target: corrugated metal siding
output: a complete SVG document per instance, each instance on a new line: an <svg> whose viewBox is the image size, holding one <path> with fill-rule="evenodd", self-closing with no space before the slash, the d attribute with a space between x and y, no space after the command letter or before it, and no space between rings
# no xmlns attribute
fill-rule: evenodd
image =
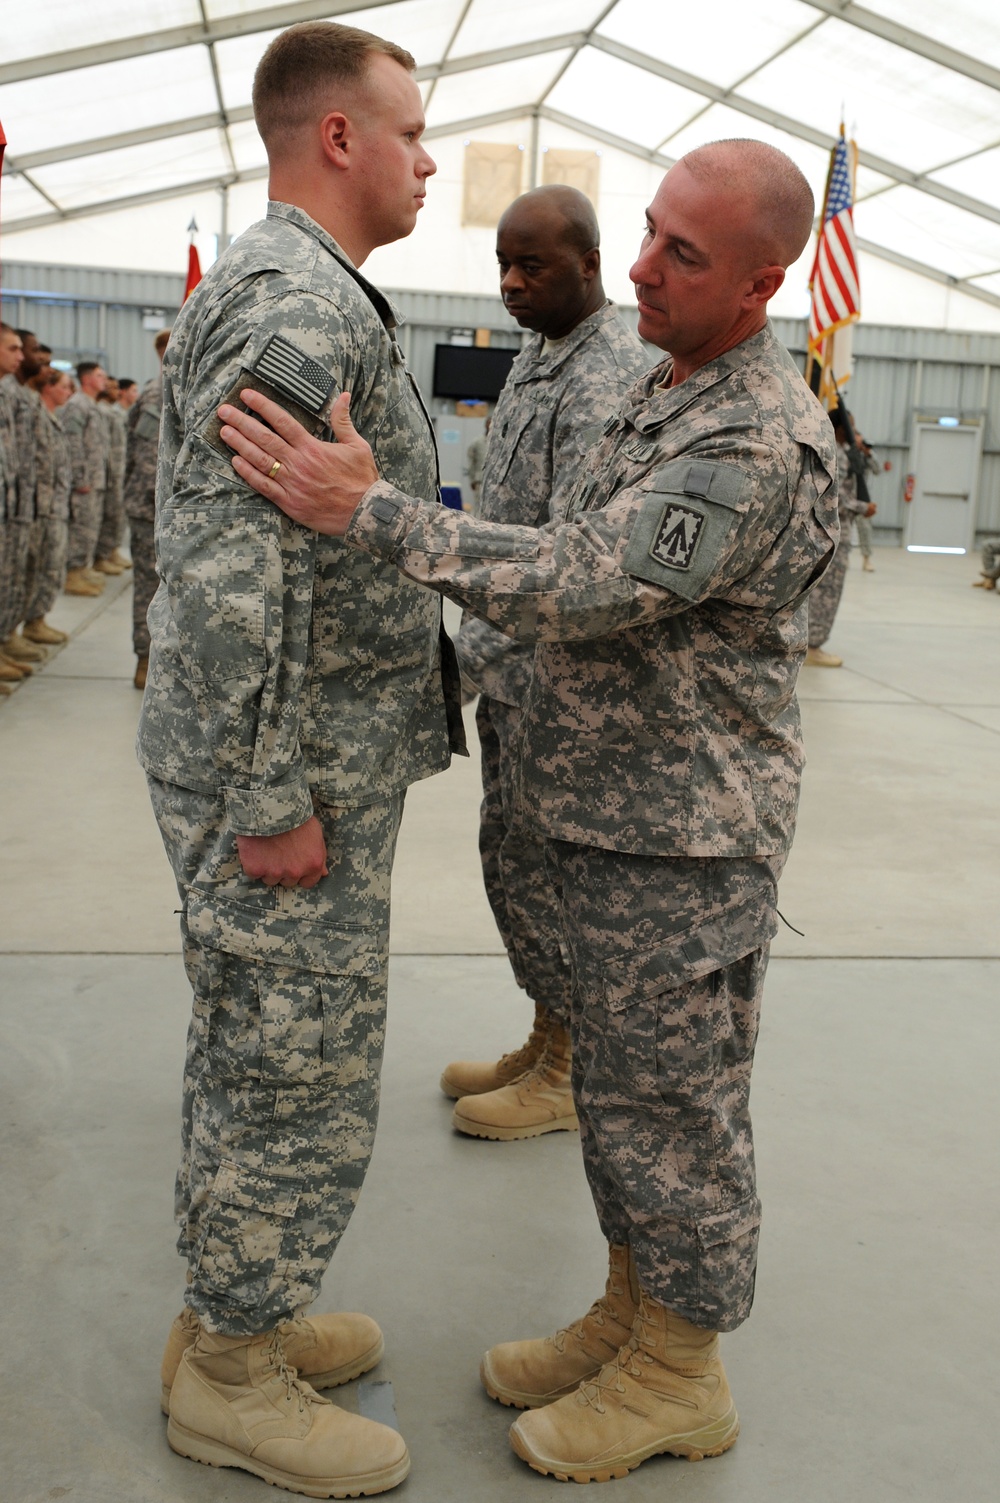
<svg viewBox="0 0 1000 1503"><path fill-rule="evenodd" d="M155 374L158 364L153 345L156 330L143 328L143 315L158 315L158 327L170 326L180 306L184 288L184 276L99 268L79 268L10 261L3 263L2 320L16 327L31 329L53 349L55 357L75 363L83 359L100 359L113 374L127 376L142 382Z"/></svg>
<svg viewBox="0 0 1000 1503"><path fill-rule="evenodd" d="M978 532L1000 532L1000 335L861 325L855 329L855 369L849 401L859 427L882 461L892 466L869 482L879 510L875 525L885 541L898 541L903 521L902 493L909 464L914 410L933 416L955 413L981 417L986 422L978 504ZM143 313L155 309L168 324L176 314L183 292L183 276L9 262L3 267L3 319L16 326L33 328L65 360L100 357L113 372L144 380L156 370L152 331L142 328ZM411 368L435 413L453 410L453 403L431 398L435 344L449 341L453 332L489 328L493 344L518 348L524 336L506 313L499 297L386 290L406 320L400 336ZM775 332L802 364L806 347L805 320L775 319ZM633 328L638 324L636 309L622 310ZM660 353L649 346L651 364Z"/></svg>

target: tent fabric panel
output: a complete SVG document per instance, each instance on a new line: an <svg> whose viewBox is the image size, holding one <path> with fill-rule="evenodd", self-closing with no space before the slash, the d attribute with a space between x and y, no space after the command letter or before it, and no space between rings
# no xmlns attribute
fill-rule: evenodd
<svg viewBox="0 0 1000 1503"><path fill-rule="evenodd" d="M606 6L608 0L546 0L542 5L536 0L507 0L500 6L493 0L472 0L472 5L459 30L451 55L461 57L501 48L514 43L534 42L565 34L590 30Z"/></svg>
<svg viewBox="0 0 1000 1503"><path fill-rule="evenodd" d="M598 28L598 33L728 89L770 60L777 50L823 22L815 10L797 0L768 0L767 5L754 7L749 26L746 0L702 0L690 11L675 5L650 5L647 0L622 0Z"/></svg>
<svg viewBox="0 0 1000 1503"><path fill-rule="evenodd" d="M637 143L652 150L704 108L704 98L630 64L587 47L580 53L544 100L548 106L618 135L626 134Z"/></svg>
<svg viewBox="0 0 1000 1503"><path fill-rule="evenodd" d="M741 85L739 92L763 105L779 105L783 112L833 134L843 112L849 131L871 152L915 171L926 171L996 142L999 99L996 91L840 21L831 20Z"/></svg>
<svg viewBox="0 0 1000 1503"><path fill-rule="evenodd" d="M431 99L427 117L428 125L435 126L472 117L483 112L484 101L488 101L490 112L523 107L529 108L543 97L570 54L564 50L495 65L469 72L440 77Z"/></svg>
<svg viewBox="0 0 1000 1503"><path fill-rule="evenodd" d="M939 0L864 0L867 9L951 47L1000 67L1000 14L995 0L962 0L961 5L942 5Z"/></svg>
<svg viewBox="0 0 1000 1503"><path fill-rule="evenodd" d="M93 46L127 37L188 25L201 25L201 17L197 0L100 0L99 4L81 4L79 0L42 0L37 5L17 5L16 25L7 20L4 25L2 55L5 62L42 56L57 49L61 51Z"/></svg>
<svg viewBox="0 0 1000 1503"><path fill-rule="evenodd" d="M10 156L54 147L101 134L102 130L134 129L211 113L219 108L207 49L200 45L164 53L111 62L0 87L0 119L4 124Z"/></svg>
<svg viewBox="0 0 1000 1503"><path fill-rule="evenodd" d="M61 207L69 209L141 192L149 192L188 181L197 181L228 173L229 165L220 130L215 129L83 158L38 169L33 178Z"/></svg>
<svg viewBox="0 0 1000 1503"><path fill-rule="evenodd" d="M869 201L856 213L855 220L863 237L914 259L940 268L954 276L961 277L991 270L997 265L1000 232L995 224L923 194L914 188L899 186Z"/></svg>

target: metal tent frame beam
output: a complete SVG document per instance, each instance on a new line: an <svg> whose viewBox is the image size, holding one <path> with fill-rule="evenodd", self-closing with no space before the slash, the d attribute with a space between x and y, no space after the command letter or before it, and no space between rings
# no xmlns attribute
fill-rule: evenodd
<svg viewBox="0 0 1000 1503"><path fill-rule="evenodd" d="M959 73L995 89L1000 89L1000 69L889 19L855 4L850 0L804 0L805 3L833 18L877 36L954 72Z"/></svg>
<svg viewBox="0 0 1000 1503"><path fill-rule="evenodd" d="M395 4L399 0L300 0L297 4L274 6L247 14L238 14L208 22L140 34L86 47L51 53L0 65L0 85L21 81L196 45L214 43L270 30L281 29L297 22L312 20L329 20L345 13Z"/></svg>

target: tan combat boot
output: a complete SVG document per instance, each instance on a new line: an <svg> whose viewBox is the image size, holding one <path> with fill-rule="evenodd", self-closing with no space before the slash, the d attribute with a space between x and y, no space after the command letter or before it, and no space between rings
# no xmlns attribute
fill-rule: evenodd
<svg viewBox="0 0 1000 1503"><path fill-rule="evenodd" d="M862 569L865 572L876 572L870 556L863 556Z"/></svg>
<svg viewBox="0 0 1000 1503"><path fill-rule="evenodd" d="M837 668L843 666L843 660L839 656L825 651L821 648L808 647L805 659L806 666Z"/></svg>
<svg viewBox="0 0 1000 1503"><path fill-rule="evenodd" d="M695 1327L642 1292L631 1339L593 1381L584 1381L576 1392L515 1421L509 1432L516 1454L538 1472L582 1483L623 1477L651 1456L667 1453L694 1461L721 1454L735 1442L740 1426L718 1350L718 1334Z"/></svg>
<svg viewBox="0 0 1000 1503"><path fill-rule="evenodd" d="M313 1388L322 1389L339 1386L367 1372L378 1363L384 1352L383 1336L376 1322L364 1314L339 1312L296 1319L283 1323L279 1328L285 1359ZM161 1367L161 1408L168 1414L170 1393L183 1353L193 1346L202 1326L196 1313L187 1306L171 1325Z"/></svg>
<svg viewBox="0 0 1000 1503"><path fill-rule="evenodd" d="M985 575L978 580L973 582L973 587L991 591L997 589L997 583L996 579Z"/></svg>
<svg viewBox="0 0 1000 1503"><path fill-rule="evenodd" d="M115 548L110 556L110 561L119 567L122 572L130 570L134 567L132 559L124 555L119 548Z"/></svg>
<svg viewBox="0 0 1000 1503"><path fill-rule="evenodd" d="M69 641L69 634L51 626L42 616L26 623L22 626L22 636L32 642L44 645L59 645Z"/></svg>
<svg viewBox="0 0 1000 1503"><path fill-rule="evenodd" d="M136 667L133 680L133 684L136 689L143 690L146 683L148 671L148 655L139 655L137 659Z"/></svg>
<svg viewBox="0 0 1000 1503"><path fill-rule="evenodd" d="M527 1072L537 1061L546 1042L553 1014L536 1002L534 1020L528 1041L518 1049L502 1056L499 1061L457 1061L449 1064L440 1078L440 1088L447 1097L456 1100L466 1096L487 1093L509 1084Z"/></svg>
<svg viewBox="0 0 1000 1503"><path fill-rule="evenodd" d="M93 566L93 572L110 576L117 576L124 572L124 567L116 563L110 555L109 557L95 559Z"/></svg>
<svg viewBox="0 0 1000 1503"><path fill-rule="evenodd" d="M167 1439L174 1451L210 1466L242 1468L275 1486L316 1498L342 1498L381 1493L399 1484L409 1472L410 1460L404 1441L394 1429L350 1413L320 1396L287 1364L278 1330L251 1337L227 1337L199 1330L194 1344L183 1353L171 1391Z"/></svg>
<svg viewBox="0 0 1000 1503"><path fill-rule="evenodd" d="M498 1141L520 1140L559 1130L577 1130L578 1126L571 1090L571 1049L569 1032L553 1020L543 1050L534 1066L512 1083L490 1092L463 1098L456 1105L452 1118L453 1127L465 1134Z"/></svg>
<svg viewBox="0 0 1000 1503"><path fill-rule="evenodd" d="M80 568L68 571L64 584L64 592L69 595L95 597L100 595L105 587L103 583L89 577L86 570Z"/></svg>
<svg viewBox="0 0 1000 1503"><path fill-rule="evenodd" d="M14 685L30 674L32 670L27 665L16 663L5 656L0 651L0 681Z"/></svg>
<svg viewBox="0 0 1000 1503"><path fill-rule="evenodd" d="M584 1379L595 1378L604 1366L612 1360L629 1339L638 1307L639 1289L629 1246L609 1243L609 1268L605 1292L578 1322L543 1339L504 1343L490 1349L481 1361L480 1376L488 1395L503 1404L523 1409L543 1406L575 1391Z"/></svg>
<svg viewBox="0 0 1000 1503"><path fill-rule="evenodd" d="M46 654L43 648L32 642L23 638L20 634L15 631L0 645L0 649L5 657L19 664L41 663L46 661Z"/></svg>

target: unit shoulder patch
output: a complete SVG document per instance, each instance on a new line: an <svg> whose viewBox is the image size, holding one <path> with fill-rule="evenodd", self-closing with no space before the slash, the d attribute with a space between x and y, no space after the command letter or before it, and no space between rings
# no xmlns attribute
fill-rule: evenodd
<svg viewBox="0 0 1000 1503"><path fill-rule="evenodd" d="M664 509L662 519L649 547L649 556L658 562L672 568L687 570L691 567L697 545L705 526L705 517L703 513L685 505L670 503Z"/></svg>

